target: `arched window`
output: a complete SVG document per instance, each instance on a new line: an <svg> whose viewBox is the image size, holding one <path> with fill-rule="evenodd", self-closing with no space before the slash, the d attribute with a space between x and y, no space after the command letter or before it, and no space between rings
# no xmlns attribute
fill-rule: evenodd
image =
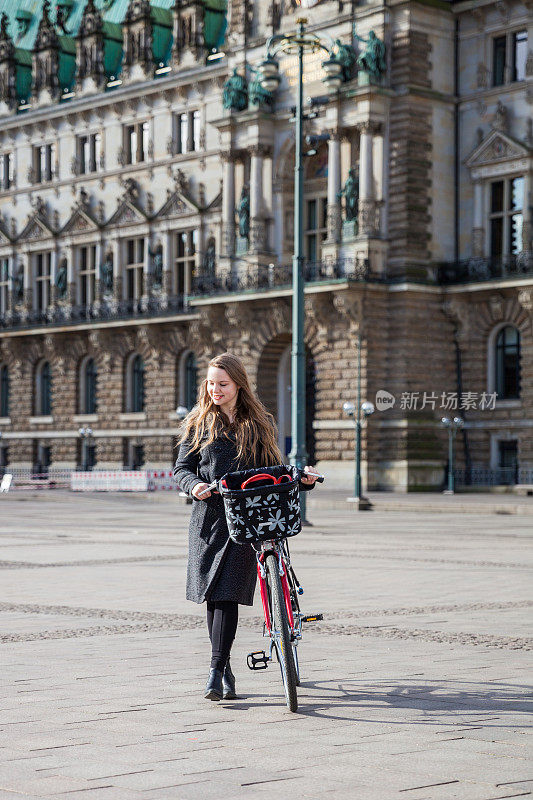
<svg viewBox="0 0 533 800"><path fill-rule="evenodd" d="M141 355L133 353L129 357L126 368L126 399L125 410L128 412L138 413L144 411L145 392L144 381L145 366L144 361Z"/></svg>
<svg viewBox="0 0 533 800"><path fill-rule="evenodd" d="M79 409L81 414L93 414L97 412L97 370L93 357L87 357L82 362L80 371L79 400Z"/></svg>
<svg viewBox="0 0 533 800"><path fill-rule="evenodd" d="M196 358L193 352L189 352L186 357L184 367L184 393L185 405L188 409L192 409L197 400L197 371Z"/></svg>
<svg viewBox="0 0 533 800"><path fill-rule="evenodd" d="M43 361L38 365L35 376L35 414L41 416L49 416L52 412L52 382L50 365L48 361Z"/></svg>
<svg viewBox="0 0 533 800"><path fill-rule="evenodd" d="M507 325L498 332L495 344L495 389L498 399L518 399L520 394L520 334L516 327Z"/></svg>
<svg viewBox="0 0 533 800"><path fill-rule="evenodd" d="M0 417L9 417L9 373L7 365L0 365Z"/></svg>

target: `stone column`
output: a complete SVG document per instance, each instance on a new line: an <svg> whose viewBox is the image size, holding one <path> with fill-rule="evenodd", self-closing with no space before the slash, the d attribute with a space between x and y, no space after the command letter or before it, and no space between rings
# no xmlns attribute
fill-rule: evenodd
<svg viewBox="0 0 533 800"><path fill-rule="evenodd" d="M153 250L154 238L150 233L144 237L144 257L142 275L142 288L140 302L140 306L143 312L147 310L150 296L152 291L152 257L151 253Z"/></svg>
<svg viewBox="0 0 533 800"><path fill-rule="evenodd" d="M28 251L23 257L24 285L24 305L26 312L31 312L33 309L33 301L35 296L33 274L32 254Z"/></svg>
<svg viewBox="0 0 533 800"><path fill-rule="evenodd" d="M163 250L162 254L163 260L163 269L162 292L163 298L173 293L172 279L173 255L173 235L171 231L167 231L162 234L162 244Z"/></svg>
<svg viewBox="0 0 533 800"><path fill-rule="evenodd" d="M373 137L377 127L368 121L359 125L360 135L359 194L359 235L376 236L379 230L378 207L374 192L373 157Z"/></svg>
<svg viewBox="0 0 533 800"><path fill-rule="evenodd" d="M221 153L224 165L223 170L223 192L222 215L222 240L223 256L230 258L234 255L235 251L235 155L232 151Z"/></svg>
<svg viewBox="0 0 533 800"><path fill-rule="evenodd" d="M341 210L340 201L338 195L341 188L341 159L340 134L336 131L330 131L330 137L328 141L328 171L327 194L327 240L330 242L338 242L340 239L341 225Z"/></svg>
<svg viewBox="0 0 533 800"><path fill-rule="evenodd" d="M252 252L264 252L266 248L266 229L263 208L263 158L265 154L265 150L259 145L255 145L249 148L250 158L250 246Z"/></svg>
<svg viewBox="0 0 533 800"><path fill-rule="evenodd" d="M523 222L522 241L523 251L529 253L528 257L530 264L532 258L531 253L533 246L532 242L533 230L533 222L532 218L533 212L533 176L531 171L526 171L524 181L523 216Z"/></svg>
<svg viewBox="0 0 533 800"><path fill-rule="evenodd" d="M51 261L50 280L50 294L51 306L55 306L57 301L57 291L56 280L57 272L59 264L59 250L57 244L52 253Z"/></svg>
<svg viewBox="0 0 533 800"><path fill-rule="evenodd" d="M481 181L477 180L473 184L474 192L473 225L473 238L472 253L474 257L483 257L484 253L484 238L483 215L483 185Z"/></svg>
<svg viewBox="0 0 533 800"><path fill-rule="evenodd" d="M112 241L113 263L113 305L115 309L119 306L123 299L122 271L123 253L123 243L119 238Z"/></svg>
<svg viewBox="0 0 533 800"><path fill-rule="evenodd" d="M67 294L66 298L68 303L71 307L77 303L75 275L75 257L76 251L74 246L70 245L68 248L67 265Z"/></svg>

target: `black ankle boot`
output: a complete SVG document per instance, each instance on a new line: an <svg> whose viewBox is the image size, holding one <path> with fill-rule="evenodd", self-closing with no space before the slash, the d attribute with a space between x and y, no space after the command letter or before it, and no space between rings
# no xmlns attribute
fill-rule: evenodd
<svg viewBox="0 0 533 800"><path fill-rule="evenodd" d="M219 669L210 669L209 677L206 684L204 698L216 701L221 700L223 696L222 673Z"/></svg>
<svg viewBox="0 0 533 800"><path fill-rule="evenodd" d="M228 658L224 671L222 678L223 692L223 699L236 699L237 697L235 690L235 677L232 672L230 664L230 660Z"/></svg>

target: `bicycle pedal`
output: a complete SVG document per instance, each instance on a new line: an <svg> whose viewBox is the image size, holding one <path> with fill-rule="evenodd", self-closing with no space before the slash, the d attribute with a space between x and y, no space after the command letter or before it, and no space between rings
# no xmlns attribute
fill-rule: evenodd
<svg viewBox="0 0 533 800"><path fill-rule="evenodd" d="M267 668L269 659L264 651L255 651L248 654L247 657L247 664L250 670L261 670Z"/></svg>
<svg viewBox="0 0 533 800"><path fill-rule="evenodd" d="M322 621L323 619L323 614L321 613L319 614L307 615L302 617L301 620L303 622L309 622Z"/></svg>

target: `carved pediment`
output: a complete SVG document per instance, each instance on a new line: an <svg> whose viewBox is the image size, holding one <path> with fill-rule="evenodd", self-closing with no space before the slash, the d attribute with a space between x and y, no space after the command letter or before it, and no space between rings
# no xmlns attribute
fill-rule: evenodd
<svg viewBox="0 0 533 800"><path fill-rule="evenodd" d="M80 207L76 207L71 216L62 229L60 234L84 232L90 230L98 229L97 223L87 211Z"/></svg>
<svg viewBox="0 0 533 800"><path fill-rule="evenodd" d="M470 169L515 159L521 159L531 155L531 152L527 146L511 137L507 134L501 131L492 130L472 152L465 162Z"/></svg>
<svg viewBox="0 0 533 800"><path fill-rule="evenodd" d="M11 238L4 227L1 221L0 222L0 245L10 244L11 242Z"/></svg>
<svg viewBox="0 0 533 800"><path fill-rule="evenodd" d="M51 228L37 215L33 215L28 221L18 238L19 241L27 241L43 239L47 239L55 235Z"/></svg>
<svg viewBox="0 0 533 800"><path fill-rule="evenodd" d="M119 205L117 209L107 222L105 226L116 225L129 225L137 223L144 223L148 218L146 214L135 204L128 200L123 200Z"/></svg>
<svg viewBox="0 0 533 800"><path fill-rule="evenodd" d="M199 207L189 198L182 193L177 191L171 194L156 215L157 218L166 217L176 217L185 215L189 215L193 213L198 213Z"/></svg>

